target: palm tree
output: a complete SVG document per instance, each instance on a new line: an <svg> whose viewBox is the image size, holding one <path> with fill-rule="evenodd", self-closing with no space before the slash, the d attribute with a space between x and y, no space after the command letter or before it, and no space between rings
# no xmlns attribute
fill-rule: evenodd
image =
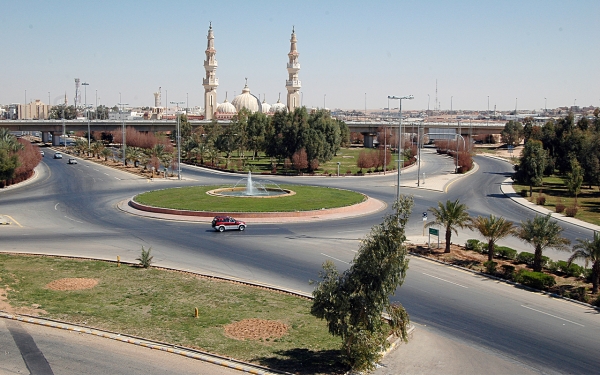
<svg viewBox="0 0 600 375"><path fill-rule="evenodd" d="M91 149L94 155L99 159L102 151L105 147L103 143L101 141L97 141L91 144Z"/></svg>
<svg viewBox="0 0 600 375"><path fill-rule="evenodd" d="M563 230L556 221L551 221L551 215L550 213L545 216L536 215L533 220L529 219L521 222L521 226L517 231L517 235L521 240L535 247L535 252L533 268L535 272L541 272L542 266L542 254L544 249L551 248L568 251L566 245L571 244L569 240L560 236Z"/></svg>
<svg viewBox="0 0 600 375"><path fill-rule="evenodd" d="M107 161L108 157L113 155L113 153L111 149L104 147L100 152L100 153L104 158L105 161Z"/></svg>
<svg viewBox="0 0 600 375"><path fill-rule="evenodd" d="M598 293L598 288L600 281L600 235L598 232L594 232L594 237L592 241L587 239L585 240L576 239L579 243L573 247L573 253L568 260L569 266L575 259L584 259L586 268L591 261L592 263L592 293L594 294Z"/></svg>
<svg viewBox="0 0 600 375"><path fill-rule="evenodd" d="M489 217L483 217L479 216L473 220L471 225L474 229L478 230L480 234L488 240L488 261L492 261L494 254L496 241L515 233L515 229L512 223L506 220L502 217L497 217L491 213Z"/></svg>
<svg viewBox="0 0 600 375"><path fill-rule="evenodd" d="M8 128L0 128L0 148L6 149L9 152L16 152L24 148L22 144L18 142L17 138L11 133Z"/></svg>
<svg viewBox="0 0 600 375"><path fill-rule="evenodd" d="M464 204L459 203L458 199L453 202L448 200L445 205L440 201L437 208L433 207L430 208L435 218L434 222L429 222L426 226L440 225L445 227L445 236L446 242L445 253L450 253L451 237L452 231L458 235L457 228L464 228L469 226L471 219L467 212L468 207Z"/></svg>

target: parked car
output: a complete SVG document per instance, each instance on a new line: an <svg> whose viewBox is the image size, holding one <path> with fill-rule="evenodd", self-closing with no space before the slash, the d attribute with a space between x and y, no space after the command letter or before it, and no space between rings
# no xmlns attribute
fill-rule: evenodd
<svg viewBox="0 0 600 375"><path fill-rule="evenodd" d="M54 155L54 159L62 159L63 157L62 153L58 152L57 151Z"/></svg>
<svg viewBox="0 0 600 375"><path fill-rule="evenodd" d="M244 231L246 227L246 223L242 221L239 221L229 216L215 216L212 222L212 227L217 231L222 232L226 230L237 230Z"/></svg>
<svg viewBox="0 0 600 375"><path fill-rule="evenodd" d="M73 158L69 158L68 160L68 164L77 164L77 160Z"/></svg>

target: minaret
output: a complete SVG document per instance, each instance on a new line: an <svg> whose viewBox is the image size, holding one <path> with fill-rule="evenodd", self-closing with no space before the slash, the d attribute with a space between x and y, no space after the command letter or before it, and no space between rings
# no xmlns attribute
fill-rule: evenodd
<svg viewBox="0 0 600 375"><path fill-rule="evenodd" d="M214 48L214 37L211 22L210 24L207 39L208 39L206 52L206 59L204 62L204 66L206 74L205 78L203 80L203 86L205 90L205 96L204 100L205 108L205 119L209 120L213 119L217 104L216 89L218 85L218 78L216 78L217 60L215 59L216 51Z"/></svg>
<svg viewBox="0 0 600 375"><path fill-rule="evenodd" d="M298 61L299 54L296 46L297 41L294 29L293 27L290 41L291 43L290 52L288 53L289 61L287 65L287 68L289 76L286 82L287 96L287 107L289 112L291 112L296 108L300 106L300 94L301 82L298 78L298 72L300 69L300 64Z"/></svg>

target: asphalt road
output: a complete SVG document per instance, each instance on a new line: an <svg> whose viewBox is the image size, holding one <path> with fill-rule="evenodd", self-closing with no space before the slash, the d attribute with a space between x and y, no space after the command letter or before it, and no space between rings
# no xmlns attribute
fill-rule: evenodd
<svg viewBox="0 0 600 375"><path fill-rule="evenodd" d="M0 250L7 251L75 255L114 260L118 254L124 261L134 261L142 247L152 247L155 263L159 265L241 278L309 292L313 289L308 280L316 279L322 263L329 258L341 269L347 268L358 248L360 239L376 224L380 223L385 212L337 221L294 224L250 224L246 232L215 233L208 224L155 220L122 213L116 209L117 203L140 192L159 188L198 184L234 184L240 177L193 168L183 168L184 181L150 181L83 161L76 165L67 165L65 159L53 160L48 151L38 178L26 186L0 192L0 215L8 215L16 222L0 229ZM478 277L413 257L406 281L394 297L406 307L413 321L447 340L542 373L594 373L599 367L598 317L595 311ZM500 184L511 171L508 163L478 156L479 169L475 174L453 183L447 193L403 188L401 193L414 195L415 205L407 230L408 235L422 232L421 213L441 200L458 198L469 206L471 215L497 214L517 223L525 218L534 216L533 212L514 203L500 192ZM385 176L329 178L309 177L293 178L293 183L340 187L353 189L389 203L394 200L396 175ZM429 154L423 156L422 172L430 178L437 173L453 169L451 159ZM591 237L591 232L572 225L565 225L565 236L570 239ZM529 247L515 239L500 243L526 251ZM401 179L416 180L416 169L402 174ZM461 233L454 242L477 237L470 233ZM268 177L275 181L290 181L286 178ZM567 258L568 254L549 254L545 255Z"/></svg>

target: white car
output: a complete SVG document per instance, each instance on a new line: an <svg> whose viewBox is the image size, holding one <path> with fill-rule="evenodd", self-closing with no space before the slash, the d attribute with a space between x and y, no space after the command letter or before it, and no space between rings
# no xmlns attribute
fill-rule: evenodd
<svg viewBox="0 0 600 375"><path fill-rule="evenodd" d="M62 159L63 157L62 153L58 152L57 151L54 155L54 159Z"/></svg>
<svg viewBox="0 0 600 375"><path fill-rule="evenodd" d="M77 164L77 160L73 158L69 158L68 160L68 164Z"/></svg>

